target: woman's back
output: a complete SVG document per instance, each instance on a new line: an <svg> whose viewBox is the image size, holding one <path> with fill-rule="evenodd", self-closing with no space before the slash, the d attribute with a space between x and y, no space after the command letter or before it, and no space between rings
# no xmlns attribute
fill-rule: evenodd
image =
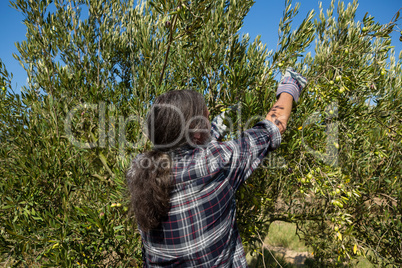
<svg viewBox="0 0 402 268"><path fill-rule="evenodd" d="M236 213L235 194L236 190L258 165L268 152L280 144L280 134L276 126L265 120L243 134L241 139L225 142L218 142L214 139L204 146L195 148L189 146L175 150L171 153L173 182L170 199L170 208L167 218L162 221L161 226L148 232L140 231L143 238L145 264L154 267L246 267L245 255L236 224L235 217ZM212 137L220 135L214 132L216 126L212 125ZM141 162L143 156L139 156L136 161Z"/></svg>

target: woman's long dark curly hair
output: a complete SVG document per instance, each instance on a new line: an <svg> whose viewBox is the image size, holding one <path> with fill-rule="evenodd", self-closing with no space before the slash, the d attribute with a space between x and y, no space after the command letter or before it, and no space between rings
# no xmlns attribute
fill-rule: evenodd
<svg viewBox="0 0 402 268"><path fill-rule="evenodd" d="M157 97L150 110L147 117L147 135L154 145L152 150L141 155L132 161L131 167L126 173L126 177L131 197L130 209L142 231L146 232L159 227L161 222L166 218L170 209L170 195L172 188L172 160L170 154L171 151L185 145L192 145L203 144L208 140L210 127L207 117L208 113L204 98L200 93L189 90L173 90Z"/></svg>

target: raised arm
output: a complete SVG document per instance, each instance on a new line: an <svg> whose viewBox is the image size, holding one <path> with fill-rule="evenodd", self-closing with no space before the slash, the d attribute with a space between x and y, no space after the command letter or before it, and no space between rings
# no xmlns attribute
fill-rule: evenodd
<svg viewBox="0 0 402 268"><path fill-rule="evenodd" d="M292 107L293 100L298 101L300 94L302 90L306 85L307 81L304 77L290 68L288 68L282 78L280 82L278 87L277 94L278 100L267 114L266 119L272 122L277 125L279 129L282 135L286 129L287 123L289 119Z"/></svg>
<svg viewBox="0 0 402 268"><path fill-rule="evenodd" d="M277 101L266 116L266 119L272 122L276 125L277 125L281 134L283 134L286 129L287 123L291 113L293 98L289 93L282 93L279 97Z"/></svg>

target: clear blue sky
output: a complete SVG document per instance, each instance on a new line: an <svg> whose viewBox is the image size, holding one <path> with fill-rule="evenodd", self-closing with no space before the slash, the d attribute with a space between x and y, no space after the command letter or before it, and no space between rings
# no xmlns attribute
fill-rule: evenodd
<svg viewBox="0 0 402 268"><path fill-rule="evenodd" d="M21 86L26 85L26 73L20 65L18 61L13 58L12 53L18 53L14 42L25 40L26 29L22 22L23 16L18 12L9 6L9 0L0 0L0 20L1 30L0 57L7 67L8 71L13 73L12 88L19 93ZM279 21L282 16L284 7L284 0L256 0L248 15L245 20L241 33L249 33L252 40L258 35L261 35L262 42L267 44L268 49L275 49L277 41L277 33ZM375 20L381 23L387 23L402 6L402 0L360 0L356 18L358 20L362 20L366 12L375 17ZM295 28L312 8L318 12L318 0L298 0L301 4L298 16L294 23ZM398 24L399 30L398 32L393 33L393 40L392 45L395 46L396 56L402 49L402 42L399 41L399 33L402 27L402 21ZM323 0L324 11L329 6L330 0ZM353 1L345 0L345 4ZM293 4L298 2L294 0Z"/></svg>

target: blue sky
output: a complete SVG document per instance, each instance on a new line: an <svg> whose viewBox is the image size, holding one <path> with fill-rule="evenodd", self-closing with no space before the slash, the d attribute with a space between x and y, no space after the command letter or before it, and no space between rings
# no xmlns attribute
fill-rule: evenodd
<svg viewBox="0 0 402 268"><path fill-rule="evenodd" d="M15 46L15 42L25 40L26 29L22 22L23 16L18 12L9 6L9 0L0 0L0 19L1 31L0 52L0 57L6 65L9 72L13 73L12 87L15 92L19 92L20 87L26 84L26 73L20 65L18 61L13 58L12 54L18 52ZM241 33L249 33L252 40L258 35L261 35L261 41L267 44L268 49L276 49L279 19L282 17L285 0L256 0L245 20ZM357 12L356 19L361 21L366 12L375 17L375 20L381 23L387 23L402 6L402 0L360 0ZM300 5L299 14L294 23L295 28L312 8L318 12L318 0L300 0ZM402 19L398 25L399 31L393 33L393 40L392 45L395 46L396 56L402 49L402 42L399 41L400 32L402 29ZM329 6L330 0L323 0L324 11ZM345 4L353 1L345 0ZM293 5L297 2L293 0Z"/></svg>

